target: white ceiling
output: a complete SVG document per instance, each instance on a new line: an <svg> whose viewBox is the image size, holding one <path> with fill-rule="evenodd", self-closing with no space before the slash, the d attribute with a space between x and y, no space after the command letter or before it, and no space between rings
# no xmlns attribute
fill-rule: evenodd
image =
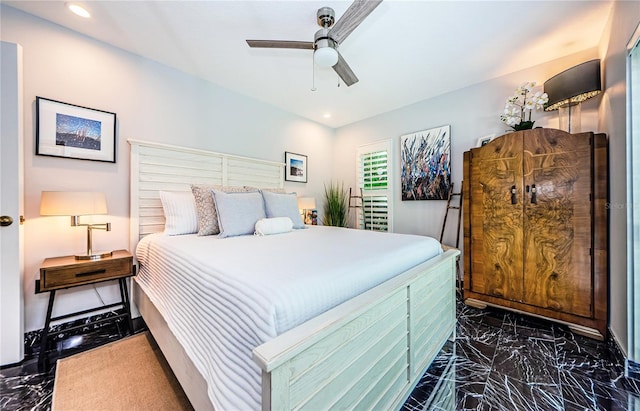
<svg viewBox="0 0 640 411"><path fill-rule="evenodd" d="M383 1L341 45L340 52L361 81L350 87L338 86L339 79L332 69L315 68L315 91L311 91L314 79L311 50L249 49L245 39L292 40L312 41L317 28L315 11L322 6L333 7L338 20L351 1L80 1L93 15L90 19L79 18L66 9L63 1L1 1L6 4L128 51L151 59L331 127L338 127L454 90L597 46L612 5L611 0L589 1Z"/></svg>

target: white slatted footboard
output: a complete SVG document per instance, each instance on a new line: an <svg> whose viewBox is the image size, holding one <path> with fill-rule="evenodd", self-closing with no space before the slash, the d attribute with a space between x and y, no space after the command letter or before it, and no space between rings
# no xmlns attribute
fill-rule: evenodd
<svg viewBox="0 0 640 411"><path fill-rule="evenodd" d="M256 348L253 357L263 370L263 409L279 410L318 409L396 409L402 405L413 388L447 340L453 337L455 328L455 262L459 252L452 250L432 259L381 285Z"/></svg>

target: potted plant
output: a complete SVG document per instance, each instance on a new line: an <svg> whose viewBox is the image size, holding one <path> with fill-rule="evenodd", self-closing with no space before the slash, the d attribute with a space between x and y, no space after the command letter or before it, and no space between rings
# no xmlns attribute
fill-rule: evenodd
<svg viewBox="0 0 640 411"><path fill-rule="evenodd" d="M325 185L325 192L324 213L322 221L323 225L331 226L346 227L348 220L347 216L348 212L348 195L342 183L338 184L338 183L331 182L329 186Z"/></svg>
<svg viewBox="0 0 640 411"><path fill-rule="evenodd" d="M531 118L531 114L534 109L542 109L548 101L548 94L540 91L533 93L533 89L537 83L534 82L525 82L516 89L514 94L507 99L503 113L499 119L516 131L532 129L535 122Z"/></svg>

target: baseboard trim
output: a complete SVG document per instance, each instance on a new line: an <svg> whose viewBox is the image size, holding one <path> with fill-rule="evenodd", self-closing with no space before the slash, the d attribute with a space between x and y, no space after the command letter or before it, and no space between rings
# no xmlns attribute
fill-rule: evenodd
<svg viewBox="0 0 640 411"><path fill-rule="evenodd" d="M608 332L610 339L610 343L615 349L614 351L617 357L617 359L620 363L624 364L625 373L625 377L640 382L640 364L628 359L624 351L622 350L621 345L615 333L609 327Z"/></svg>
<svg viewBox="0 0 640 411"><path fill-rule="evenodd" d="M626 362L626 377L637 381L640 382L640 363L637 363L631 360L627 359Z"/></svg>

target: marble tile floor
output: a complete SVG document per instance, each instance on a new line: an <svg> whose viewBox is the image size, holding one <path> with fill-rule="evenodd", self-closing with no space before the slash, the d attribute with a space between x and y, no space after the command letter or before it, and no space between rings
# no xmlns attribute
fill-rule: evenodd
<svg viewBox="0 0 640 411"><path fill-rule="evenodd" d="M25 359L18 365L0 368L0 410L6 411L21 410L30 410L37 411L50 410L52 397L57 359L91 349L122 338L128 334L128 329L122 320L107 322L71 332L65 331L65 326L75 326L84 321L79 321L55 326L51 329L47 354L47 365L45 369L41 369L38 365L38 357L40 336L38 332L27 333L25 337ZM146 327L143 321L134 319L134 332L142 332ZM103 316L99 315L83 320L87 322Z"/></svg>
<svg viewBox="0 0 640 411"><path fill-rule="evenodd" d="M594 410L640 410L640 381L624 378L621 354L613 344L593 340L572 334L565 326L496 309L478 310L459 303L456 343L448 342L402 408L406 411L429 409L438 410ZM79 335L66 336L62 331L48 353L53 366L45 372L38 371L36 352L28 351L29 356L22 364L0 370L0 410L50 410L55 370L55 359L123 338L119 324L108 324ZM134 328L139 331L145 326L137 324Z"/></svg>
<svg viewBox="0 0 640 411"><path fill-rule="evenodd" d="M574 334L566 326L498 309L479 310L458 302L457 311L458 319L455 344L448 342L412 393L402 409L408 411L428 409L439 410L543 410L640 410L640 381L624 377L624 357L613 341L601 342Z"/></svg>

